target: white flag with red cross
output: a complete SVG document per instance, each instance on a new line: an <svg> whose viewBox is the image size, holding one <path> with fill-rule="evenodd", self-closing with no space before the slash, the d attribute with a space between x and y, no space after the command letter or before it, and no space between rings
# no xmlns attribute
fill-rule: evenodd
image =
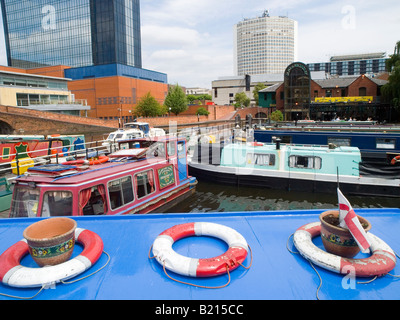
<svg viewBox="0 0 400 320"><path fill-rule="evenodd" d="M339 209L339 219L340 227L344 228L349 230L363 253L369 253L369 248L371 244L367 234L361 224L351 205L347 199L343 195L339 188L337 188L338 195Z"/></svg>

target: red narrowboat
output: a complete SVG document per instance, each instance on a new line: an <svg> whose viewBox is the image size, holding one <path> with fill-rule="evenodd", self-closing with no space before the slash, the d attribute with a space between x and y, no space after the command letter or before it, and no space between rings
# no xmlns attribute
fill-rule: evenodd
<svg viewBox="0 0 400 320"><path fill-rule="evenodd" d="M150 139L138 139L119 142L120 150L107 156L102 156L96 160L85 161L81 160L70 161L59 164L51 164L30 168L26 174L16 178L10 212L10 218L19 217L81 216L86 215L118 215L156 213L163 212L194 193L197 179L188 175L186 139L182 138L164 136Z"/></svg>

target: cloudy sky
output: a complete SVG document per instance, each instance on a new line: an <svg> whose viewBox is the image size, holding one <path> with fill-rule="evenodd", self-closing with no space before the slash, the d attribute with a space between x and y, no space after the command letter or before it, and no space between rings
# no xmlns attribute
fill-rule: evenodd
<svg viewBox="0 0 400 320"><path fill-rule="evenodd" d="M141 0L142 56L143 68L167 73L169 83L190 87L200 87L211 88L211 82L222 76L233 76L233 25L246 18L253 18L261 15L264 10L269 10L271 16L284 15L298 21L298 60L306 63L313 62L325 62L333 55L381 52L392 54L396 42L400 40L400 0L344 0L340 1L292 0L265 0ZM0 64L5 64L5 55L0 26Z"/></svg>

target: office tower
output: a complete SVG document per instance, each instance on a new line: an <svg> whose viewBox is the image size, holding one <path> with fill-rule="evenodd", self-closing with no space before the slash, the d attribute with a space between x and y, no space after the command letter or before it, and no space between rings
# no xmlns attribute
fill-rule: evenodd
<svg viewBox="0 0 400 320"><path fill-rule="evenodd" d="M252 75L258 74L279 73L283 74L288 65L297 60L297 22L285 16L271 17L266 10L261 17L249 19L245 19L234 26L234 71L235 75L242 76L247 74Z"/></svg>
<svg viewBox="0 0 400 320"><path fill-rule="evenodd" d="M109 64L121 64L141 68L140 7L139 0L37 0L33 1L23 0L1 0L4 27L8 60L8 65L21 68L32 68L51 65L63 65L74 67Z"/></svg>

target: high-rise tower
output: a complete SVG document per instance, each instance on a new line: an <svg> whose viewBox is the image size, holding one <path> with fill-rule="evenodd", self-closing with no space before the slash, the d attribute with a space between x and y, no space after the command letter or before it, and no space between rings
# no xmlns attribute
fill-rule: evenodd
<svg viewBox="0 0 400 320"><path fill-rule="evenodd" d="M260 17L249 19L245 19L234 26L234 73L239 76L260 74L277 73L283 74L288 65L297 60L297 21L290 19L285 16L271 17L266 10Z"/></svg>
<svg viewBox="0 0 400 320"><path fill-rule="evenodd" d="M9 66L24 68L31 68L50 65L64 65L76 67L117 63L141 68L140 4L138 0L34 0L1 0L7 52Z"/></svg>

